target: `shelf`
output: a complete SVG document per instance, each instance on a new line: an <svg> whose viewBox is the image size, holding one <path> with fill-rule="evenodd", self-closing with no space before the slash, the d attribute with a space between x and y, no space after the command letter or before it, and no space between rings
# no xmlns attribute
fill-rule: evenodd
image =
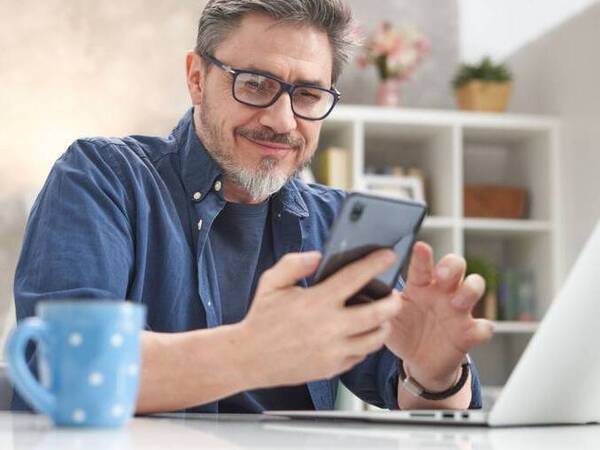
<svg viewBox="0 0 600 450"><path fill-rule="evenodd" d="M522 188L526 193L526 209L531 220L550 221L553 216L553 193L556 187L552 174L553 168L553 133L548 131L506 129L501 132L496 129L492 131L481 132L474 135L463 129L463 161L464 173L463 186L482 184Z"/></svg>
<svg viewBox="0 0 600 450"><path fill-rule="evenodd" d="M403 176L391 175L367 174L363 176L364 182L369 185L374 184L387 186L392 187L406 187L406 181Z"/></svg>
<svg viewBox="0 0 600 450"><path fill-rule="evenodd" d="M452 217L438 216L429 216L424 219L422 229L446 229L451 228L455 225L455 221Z"/></svg>
<svg viewBox="0 0 600 450"><path fill-rule="evenodd" d="M530 322L508 321L494 321L495 333L500 334L513 334L530 333L534 333L537 329L540 323L536 322Z"/></svg>
<svg viewBox="0 0 600 450"><path fill-rule="evenodd" d="M411 191L393 176L378 174L399 172L396 167L419 169L424 174L425 198L429 211L416 238L432 246L435 260L451 253L468 258L480 258L493 264L502 272L510 270L532 276L534 292L530 314L539 321L544 316L558 290L558 242L559 220L562 216L557 199L560 187L558 159L560 143L560 121L554 117L532 115L480 113L442 110L421 110L364 106L340 105L324 124L321 148L336 146L352 149L353 189L363 190L372 185L382 191L394 189ZM538 322L495 321L495 338L471 351L479 371L483 385L500 386L505 383L538 326ZM464 216L464 186L476 184L519 187L527 192L526 219L515 220Z"/></svg>
<svg viewBox="0 0 600 450"><path fill-rule="evenodd" d="M552 223L545 221L527 220L494 219L480 218L467 218L462 220L462 224L465 230L471 232L493 232L505 235L528 233L548 232L552 231Z"/></svg>
<svg viewBox="0 0 600 450"><path fill-rule="evenodd" d="M454 127L429 124L408 124L377 122L370 120L364 122L364 139L363 178L365 183L388 187L396 187L400 181L391 176L372 175L380 169L398 167L419 169L424 176L422 181L424 198L432 214L449 216L454 214L453 189L459 173L457 162L457 156Z"/></svg>
<svg viewBox="0 0 600 450"><path fill-rule="evenodd" d="M557 126L558 121L555 117L523 114L471 112L452 110L437 110L402 108L396 108L342 104L336 107L326 122L347 121L356 120L382 123L427 125L432 126L448 126L457 125L472 128L493 128L515 130L524 129L528 130L537 129L547 130Z"/></svg>

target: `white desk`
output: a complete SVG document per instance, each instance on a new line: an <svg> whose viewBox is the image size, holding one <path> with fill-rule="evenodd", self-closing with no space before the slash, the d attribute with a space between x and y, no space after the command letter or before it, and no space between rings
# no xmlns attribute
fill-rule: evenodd
<svg viewBox="0 0 600 450"><path fill-rule="evenodd" d="M15 414L8 412L0 412L0 450L69 450L192 449L196 450L217 449L395 449L519 450L552 449L600 449L600 426L558 427L507 429L468 428L367 424L343 422L289 421L285 419L264 419L259 416L201 415L187 415L184 419L176 417L136 418L120 429L54 429L46 418L29 414Z"/></svg>

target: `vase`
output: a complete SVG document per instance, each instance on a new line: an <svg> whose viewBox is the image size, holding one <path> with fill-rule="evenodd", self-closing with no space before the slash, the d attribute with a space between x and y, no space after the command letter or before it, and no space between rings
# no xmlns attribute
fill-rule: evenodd
<svg viewBox="0 0 600 450"><path fill-rule="evenodd" d="M377 91L377 96L376 101L378 105L383 106L399 106L399 95L400 81L395 79L385 79L380 81Z"/></svg>

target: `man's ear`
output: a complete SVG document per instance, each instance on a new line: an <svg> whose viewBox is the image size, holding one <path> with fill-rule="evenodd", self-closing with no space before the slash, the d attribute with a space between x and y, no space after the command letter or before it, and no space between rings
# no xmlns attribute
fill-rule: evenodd
<svg viewBox="0 0 600 450"><path fill-rule="evenodd" d="M202 60L200 56L192 50L186 54L186 79L189 93L193 106L200 105L202 97L203 82L204 83L202 67Z"/></svg>

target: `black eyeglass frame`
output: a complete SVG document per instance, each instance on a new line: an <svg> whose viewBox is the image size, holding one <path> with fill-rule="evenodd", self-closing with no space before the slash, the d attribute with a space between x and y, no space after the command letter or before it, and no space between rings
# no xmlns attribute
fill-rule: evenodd
<svg viewBox="0 0 600 450"><path fill-rule="evenodd" d="M303 83L299 84L289 83L278 78L263 72L243 69L237 69L227 65L220 61L216 58L207 54L199 55L204 58L209 62L233 76L232 85L232 95L235 100L245 105L258 108L267 108L273 105L280 97L286 91L290 96L292 110L295 116L299 117L306 120L315 121L323 120L329 115L341 98L341 93L334 87L328 89L311 84ZM279 83L280 89L269 103L264 105L257 105L239 99L235 93L236 78L241 74L249 74L261 76L270 79ZM294 108L293 93L298 88L307 88L316 89L331 94L334 99L331 106L327 112L318 118L313 118L305 116L296 112Z"/></svg>

